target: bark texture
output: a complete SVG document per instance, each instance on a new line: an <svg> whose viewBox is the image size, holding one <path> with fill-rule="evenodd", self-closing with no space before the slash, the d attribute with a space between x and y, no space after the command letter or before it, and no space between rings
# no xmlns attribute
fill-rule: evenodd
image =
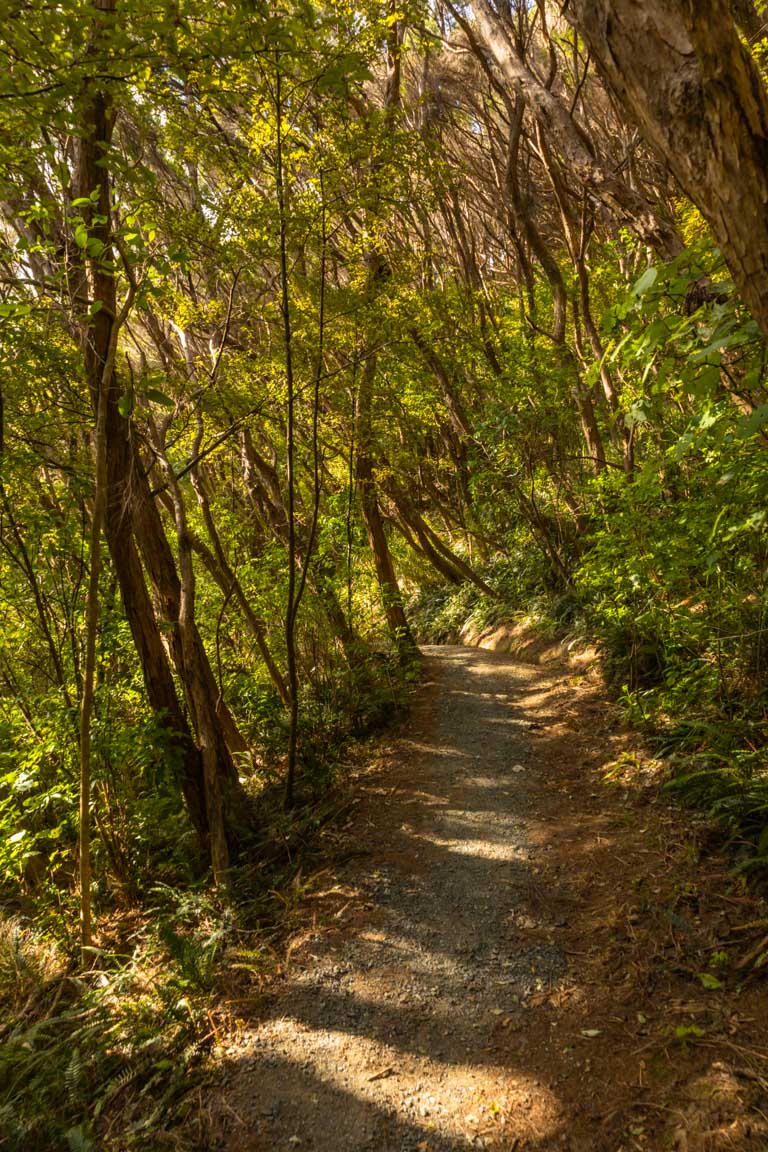
<svg viewBox="0 0 768 1152"><path fill-rule="evenodd" d="M547 85L543 83L520 55L503 19L487 0L476 0L472 5L476 23L474 29L452 8L474 48L484 51L486 63L501 82L523 97L541 128L563 159L567 168L585 189L609 208L615 217L627 225L643 241L658 251L666 258L671 258L681 250L681 243L673 226L661 216L648 200L606 167L595 153L567 107Z"/></svg>
<svg viewBox="0 0 768 1152"><path fill-rule="evenodd" d="M206 688L205 708L189 708L198 728L212 710L215 718L216 686L193 619L186 621L195 659L183 661L184 649L179 621L182 592L171 551L149 492L146 471L141 465L128 421L119 410L121 385L114 367L118 319L116 281L104 261L92 261L87 298L101 301L101 309L83 321L82 338L85 371L95 415L99 415L105 462L105 522L106 536L151 706L171 733L179 754L179 781L193 824L213 859L215 871L223 875L228 860L215 842L223 840L219 810L234 819L237 808L237 774L214 718L215 742L205 725L198 731L201 747L196 746L177 694L157 618L148 593L134 535L138 538L155 593L166 619L172 622L170 642L185 689L189 694L191 678L198 673ZM112 112L104 100L93 103L93 122L78 151L77 193L85 199L97 188L99 223L91 230L107 249L111 241L111 187L106 161L113 125ZM219 758L214 761L207 751L213 746ZM222 808L220 793L230 802Z"/></svg>
<svg viewBox="0 0 768 1152"><path fill-rule="evenodd" d="M371 351L368 356L358 392L356 417L358 446L355 469L355 475L361 510L368 537L388 628L395 648L404 662L412 659L417 650L407 619L379 504L373 456L374 451L372 425L373 386L376 367L376 355ZM374 259L378 261L378 255L374 253ZM377 276L373 273L374 284Z"/></svg>
<svg viewBox="0 0 768 1152"><path fill-rule="evenodd" d="M709 223L741 294L765 334L768 329L768 97L756 65L739 36L732 5L723 0L650 0L641 4L634 0L570 0L565 11L585 40L604 79Z"/></svg>

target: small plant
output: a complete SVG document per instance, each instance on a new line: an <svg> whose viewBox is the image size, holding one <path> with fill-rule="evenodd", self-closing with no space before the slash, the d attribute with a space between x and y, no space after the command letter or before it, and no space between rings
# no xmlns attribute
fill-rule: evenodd
<svg viewBox="0 0 768 1152"><path fill-rule="evenodd" d="M694 1043L705 1037L705 1031L697 1025L678 1025L674 1031L675 1038L679 1043L683 1051L686 1052L690 1044Z"/></svg>

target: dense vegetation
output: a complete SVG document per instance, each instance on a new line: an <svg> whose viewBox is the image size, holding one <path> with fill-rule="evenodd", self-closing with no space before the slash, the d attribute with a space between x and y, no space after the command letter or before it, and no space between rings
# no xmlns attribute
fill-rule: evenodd
<svg viewBox="0 0 768 1152"><path fill-rule="evenodd" d="M139 1143L177 1090L175 1074L209 1030L195 1006L223 952L256 971L263 954L245 943L232 908L248 894L248 932L270 921L269 889L320 819L347 741L383 723L415 674L416 639L455 636L468 615L487 621L527 610L598 639L614 689L676 769L675 786L739 825L753 871L766 862L766 358L764 156L768 112L760 15L749 4L647 5L649 26L676 20L678 62L658 52L646 76L627 5L522 3L217 3L24 2L10 5L0 78L0 737L0 997L11 1011L1 1029L0 1124L21 1147L92 1147L93 1132L76 1122L85 1099L102 1101L91 1121L107 1148ZM152 1116L133 1095L120 1131L109 1133L100 1117L135 1084L154 1085ZM60 975L77 952L100 969L100 983L63 986ZM613 9L612 25L596 25L596 10ZM674 92L684 66L688 105Z"/></svg>

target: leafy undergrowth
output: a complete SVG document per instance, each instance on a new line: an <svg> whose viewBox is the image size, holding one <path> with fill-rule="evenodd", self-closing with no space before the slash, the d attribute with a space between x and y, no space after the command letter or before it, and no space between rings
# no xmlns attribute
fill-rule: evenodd
<svg viewBox="0 0 768 1152"><path fill-rule="evenodd" d="M288 813L283 808L284 782L280 757L251 768L248 786L254 798L256 829L243 846L226 893L211 890L188 835L179 835L175 855L167 856L161 870L135 856L133 872L114 889L111 899L100 896L91 970L79 971L73 934L74 896L63 892L56 908L49 884L7 902L0 918L0 1147L11 1152L70 1150L74 1152L153 1152L191 1148L189 1136L179 1135L187 1113L197 1105L201 1080L238 1003L250 1001L279 963L280 941L291 931L294 908L313 890L327 841L351 802L345 778L367 748L362 738L380 730L399 715L413 675L384 675L384 668L346 717L327 709L313 714L313 741L306 741L296 807Z"/></svg>
<svg viewBox="0 0 768 1152"><path fill-rule="evenodd" d="M523 538L511 546L507 556L481 569L479 573L496 594L492 597L485 595L475 584L465 583L458 587L445 584L424 586L411 601L409 611L415 633L421 643L460 643L468 632L478 635L498 625L511 622L525 615L536 619L538 629L552 635L584 630L583 608L575 594L552 585L551 575L529 539Z"/></svg>
<svg viewBox="0 0 768 1152"><path fill-rule="evenodd" d="M141 906L101 924L91 972L77 974L71 958L51 935L18 916L0 920L0 1011L7 1022L0 1033L0 1145L12 1152L102 1149L112 1151L187 1147L176 1132L194 1103L206 1062L229 1025L230 1008L222 1005L253 997L277 963L277 943L290 928L292 907L312 888L313 859L321 849L323 829L330 829L349 803L342 789L335 789L320 802L288 815L276 808L252 858L258 861L235 869L228 898L200 889L154 888Z"/></svg>
<svg viewBox="0 0 768 1152"><path fill-rule="evenodd" d="M164 1124L169 1113L183 1107L191 1070L199 1063L210 1040L211 1026L207 1008L215 964L221 959L227 937L221 912L210 899L172 900L173 893L158 893L163 899L162 917L153 924L149 918L137 923L120 951L97 950L93 971L78 977L54 942L18 919L6 919L0 928L0 993L7 1024L0 1045L0 1128L4 1135L3 1146L13 1150L67 1148L74 1150L173 1146Z"/></svg>

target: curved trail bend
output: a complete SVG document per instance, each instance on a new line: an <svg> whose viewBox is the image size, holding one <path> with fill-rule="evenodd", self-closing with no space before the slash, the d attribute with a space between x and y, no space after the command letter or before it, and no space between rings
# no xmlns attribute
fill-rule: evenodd
<svg viewBox="0 0 768 1152"><path fill-rule="evenodd" d="M234 1152L464 1152L481 1148L505 1152L678 1147L649 1137L677 1109L651 1103L638 1112L648 1090L646 1017L623 953L607 962L615 932L606 905L627 906L619 876L627 889L648 859L649 827L640 827L633 843L614 846L617 825L627 835L627 813L619 801L591 792L590 767L610 753L612 717L595 684L560 666L534 667L482 649L426 648L426 675L404 730L377 767L363 774L347 840L350 850L324 893L316 893L286 975L269 993L228 1054L213 1103L213 1136L202 1146ZM673 1010L658 1004L665 1028Z"/></svg>

